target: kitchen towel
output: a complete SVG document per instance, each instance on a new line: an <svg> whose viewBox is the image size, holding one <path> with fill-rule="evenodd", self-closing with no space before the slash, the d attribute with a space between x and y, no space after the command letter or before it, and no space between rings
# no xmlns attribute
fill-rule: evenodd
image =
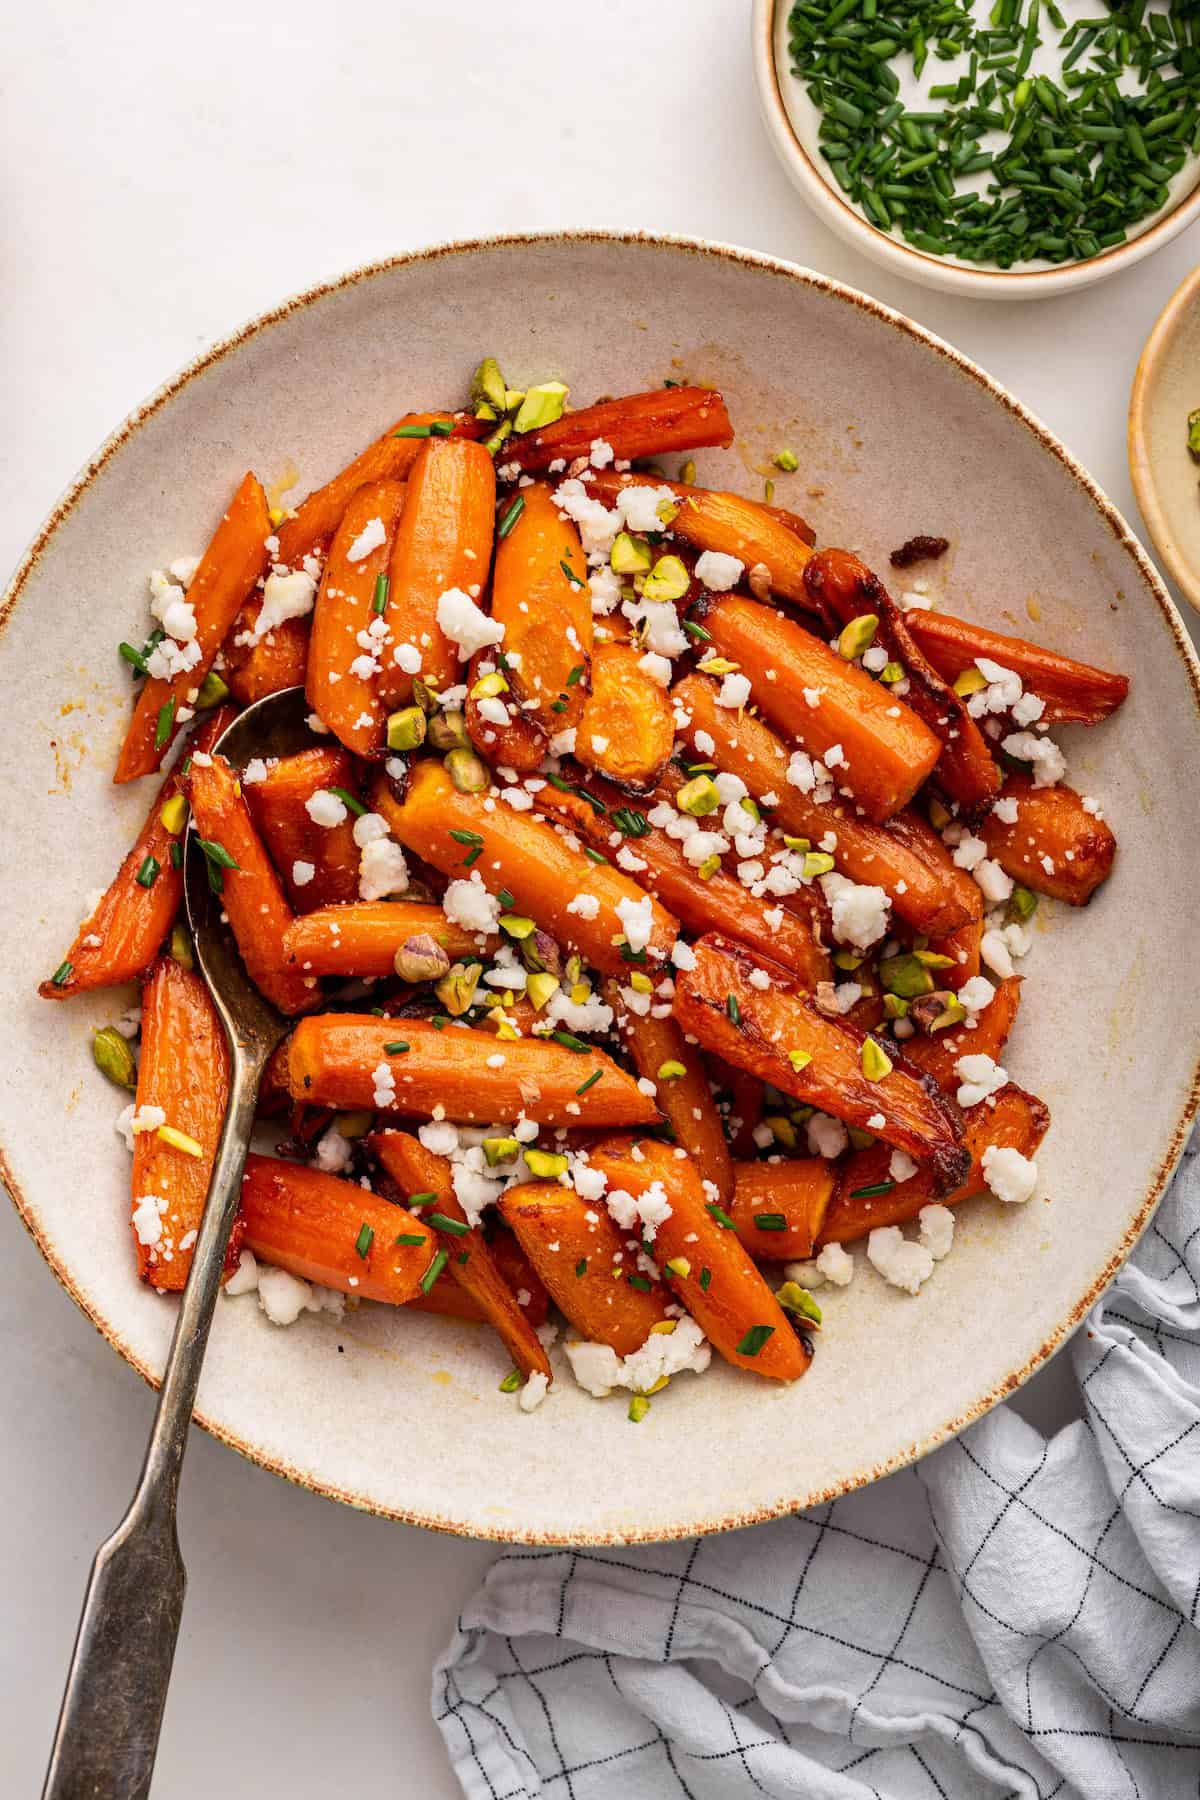
<svg viewBox="0 0 1200 1800"><path fill-rule="evenodd" d="M1192 1147L1137 1251L1067 1348L1084 1415L1048 1440L1005 1404L916 1467L828 1505L737 1533L661 1545L592 1550L514 1549L498 1557L434 1673L433 1706L459 1779L470 1800L860 1800L993 1800L1177 1800L1200 1791L1200 1161Z"/></svg>

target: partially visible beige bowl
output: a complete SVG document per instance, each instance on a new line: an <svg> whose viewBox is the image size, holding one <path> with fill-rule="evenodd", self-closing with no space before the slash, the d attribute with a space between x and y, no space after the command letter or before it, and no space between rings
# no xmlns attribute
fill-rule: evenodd
<svg viewBox="0 0 1200 1800"><path fill-rule="evenodd" d="M91 1068L89 1032L132 1002L132 991L47 1005L34 982L57 965L91 888L108 880L149 797L109 781L131 688L115 644L145 631L147 570L199 548L247 465L271 480L295 457L305 486L323 479L407 406L454 402L482 352L497 354L513 382L560 374L580 400L687 376L721 384L740 437L734 451L700 454L701 478L761 493L761 468L783 443L796 448L802 473L777 480L778 499L809 514L823 541L856 545L874 565L915 532L944 533L953 546L934 576L948 606L1133 674L1131 700L1104 728L1063 733L1076 782L1101 798L1123 846L1113 879L1084 913L1043 908L1008 1068L1052 1108L1039 1197L1023 1208L979 1201L962 1210L954 1252L917 1300L884 1286L860 1253L853 1286L831 1295L812 1372L789 1390L723 1368L676 1380L636 1428L619 1400L598 1404L567 1382L530 1416L496 1391L508 1363L487 1333L370 1304L340 1324L323 1315L280 1331L249 1300L221 1301L198 1399L201 1422L254 1460L315 1490L400 1519L484 1537L565 1543L668 1538L768 1519L868 1481L931 1449L1025 1380L1077 1324L1143 1229L1173 1167L1195 1107L1200 963L1163 956L1194 914L1200 822L1200 671L1162 585L1124 523L1062 446L1006 392L945 344L865 296L782 262L702 243L591 234L460 244L370 267L292 300L203 355L119 428L42 528L3 601L0 668L6 704L0 797L0 995L6 1052L0 1094L0 1171L51 1267L116 1348L150 1380L162 1369L174 1307L136 1282L129 1240L128 1160L112 1126L122 1099Z"/></svg>
<svg viewBox="0 0 1200 1800"><path fill-rule="evenodd" d="M1190 604L1200 610L1200 467L1187 450L1187 415L1200 408L1200 271L1198 267L1179 287L1156 322L1139 361L1131 393L1128 430L1128 453L1134 492L1149 534L1166 568Z"/></svg>

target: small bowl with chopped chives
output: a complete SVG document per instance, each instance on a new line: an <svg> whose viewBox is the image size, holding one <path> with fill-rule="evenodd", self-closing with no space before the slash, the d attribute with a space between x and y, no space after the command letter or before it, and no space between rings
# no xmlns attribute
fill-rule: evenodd
<svg viewBox="0 0 1200 1800"><path fill-rule="evenodd" d="M801 0L755 0L753 25L756 80L769 139L794 184L832 230L883 265L922 284L985 298L1041 298L1091 284L1151 254L1200 216L1200 7L1195 0Z"/></svg>
<svg viewBox="0 0 1200 1800"><path fill-rule="evenodd" d="M1128 432L1129 465L1137 503L1161 561L1189 603L1200 611L1200 271L1198 267L1179 287L1156 322L1140 358L1131 393Z"/></svg>

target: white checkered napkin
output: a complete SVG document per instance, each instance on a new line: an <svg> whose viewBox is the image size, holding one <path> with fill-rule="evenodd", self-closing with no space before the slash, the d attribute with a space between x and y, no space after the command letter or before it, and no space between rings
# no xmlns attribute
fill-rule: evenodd
<svg viewBox="0 0 1200 1800"><path fill-rule="evenodd" d="M1084 1416L1049 1441L1004 1406L912 1471L808 1513L749 1531L679 1544L596 1551L512 1550L495 1562L434 1675L434 1709L469 1800L791 1800L991 1800L1180 1800L1200 1794L1200 1162L1189 1156L1141 1246L1070 1347Z"/></svg>

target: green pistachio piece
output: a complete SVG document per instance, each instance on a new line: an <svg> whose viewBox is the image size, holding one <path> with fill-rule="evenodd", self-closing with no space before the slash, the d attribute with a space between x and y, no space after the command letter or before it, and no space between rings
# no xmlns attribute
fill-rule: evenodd
<svg viewBox="0 0 1200 1800"><path fill-rule="evenodd" d="M681 559L673 555L661 556L646 578L642 590L643 599L658 601L675 601L686 597L690 586L690 574Z"/></svg>
<svg viewBox="0 0 1200 1800"><path fill-rule="evenodd" d="M426 740L431 747L441 753L470 748L470 741L464 714L459 711L437 712L428 722L426 730Z"/></svg>
<svg viewBox="0 0 1200 1800"><path fill-rule="evenodd" d="M527 388L515 418L513 428L518 434L542 429L559 419L563 413L569 390L564 384L557 382L548 382Z"/></svg>
<svg viewBox="0 0 1200 1800"><path fill-rule="evenodd" d="M485 1158L489 1166L494 1167L504 1162L514 1159L519 1154L520 1144L515 1137L493 1137L483 1139L482 1147Z"/></svg>
<svg viewBox="0 0 1200 1800"><path fill-rule="evenodd" d="M1187 438L1188 448L1194 459L1200 462L1200 409L1197 409L1188 414L1188 434Z"/></svg>
<svg viewBox="0 0 1200 1800"><path fill-rule="evenodd" d="M714 781L708 775L698 775L678 789L675 796L675 804L679 811L695 817L703 817L716 811L720 803L719 792Z"/></svg>
<svg viewBox="0 0 1200 1800"><path fill-rule="evenodd" d="M404 982L413 983L440 980L450 970L450 959L445 949L428 933L420 933L409 937L398 947L394 957L395 972Z"/></svg>
<svg viewBox="0 0 1200 1800"><path fill-rule="evenodd" d="M468 1011L474 1000L482 969L479 963L467 965L456 962L436 985L434 991L448 1013L455 1017L460 1017Z"/></svg>
<svg viewBox="0 0 1200 1800"><path fill-rule="evenodd" d="M882 960L879 965L879 974L885 989L890 993L908 1000L932 993L935 986L932 976L914 954L901 954Z"/></svg>
<svg viewBox="0 0 1200 1800"><path fill-rule="evenodd" d="M491 773L486 763L472 750L465 748L456 748L448 753L444 759L444 765L456 790L463 793L485 792L491 784Z"/></svg>
<svg viewBox="0 0 1200 1800"><path fill-rule="evenodd" d="M506 412L506 383L495 357L484 357L473 374L471 386L471 397L478 405L486 405L493 409L493 416Z"/></svg>
<svg viewBox="0 0 1200 1800"><path fill-rule="evenodd" d="M820 1307L808 1291L797 1283L789 1281L784 1283L776 1293L777 1302L784 1310L794 1314L814 1326L821 1327L823 1314Z"/></svg>
<svg viewBox="0 0 1200 1800"><path fill-rule="evenodd" d="M791 473L797 471L799 467L799 460L794 451L789 448L784 448L777 452L773 459L775 466L783 472Z"/></svg>
<svg viewBox="0 0 1200 1800"><path fill-rule="evenodd" d="M865 614L852 619L843 629L838 640L838 653L844 660L851 662L862 655L874 639L879 623L878 614Z"/></svg>
<svg viewBox="0 0 1200 1800"><path fill-rule="evenodd" d="M229 697L229 688L220 675L210 670L205 676L199 688L195 705L197 711L211 709Z"/></svg>
<svg viewBox="0 0 1200 1800"><path fill-rule="evenodd" d="M525 1161L532 1175L539 1179L551 1180L556 1179L567 1171L568 1159L565 1154L548 1152L535 1149L527 1149L525 1153Z"/></svg>
<svg viewBox="0 0 1200 1800"><path fill-rule="evenodd" d="M95 1064L102 1074L115 1085L135 1091L137 1083L136 1062L130 1045L116 1028L110 1026L96 1030L92 1042L92 1053Z"/></svg>
<svg viewBox="0 0 1200 1800"><path fill-rule="evenodd" d="M645 538L621 530L614 540L610 557L611 568L618 574L632 576L649 573L653 558L651 547Z"/></svg>
<svg viewBox="0 0 1200 1800"><path fill-rule="evenodd" d="M401 709L390 715L387 721L386 740L389 751L402 752L415 750L424 742L427 730L426 714L418 704Z"/></svg>

